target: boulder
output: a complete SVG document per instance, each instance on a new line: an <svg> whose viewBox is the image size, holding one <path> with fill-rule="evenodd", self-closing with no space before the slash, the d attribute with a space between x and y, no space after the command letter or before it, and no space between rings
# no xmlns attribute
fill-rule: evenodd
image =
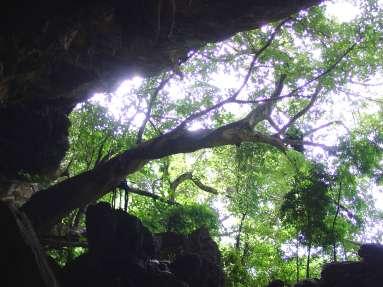
<svg viewBox="0 0 383 287"><path fill-rule="evenodd" d="M363 262L367 263L370 267L377 268L381 268L383 265L383 245L377 244L365 244L360 247L358 254L361 257Z"/></svg>
<svg viewBox="0 0 383 287"><path fill-rule="evenodd" d="M151 287L157 286L182 287L219 287L223 286L223 275L219 250L216 244L211 238L207 230L201 229L195 231L189 236L177 235L172 233L154 237L138 218L121 210L113 210L108 203L101 203L88 207L86 215L86 223L89 251L76 259L64 268L62 278L62 286L67 287L83 287L87 286L98 287L110 286L127 287ZM164 250L174 256L163 258L157 256L160 254L165 254Z"/></svg>
<svg viewBox="0 0 383 287"><path fill-rule="evenodd" d="M304 280L303 280L295 284L294 287L317 287L321 286L320 283L320 281L316 279L306 279Z"/></svg>
<svg viewBox="0 0 383 287"><path fill-rule="evenodd" d="M156 237L160 237L161 245L160 253L162 257L160 258L174 261L170 265L170 271L174 273L178 279L185 281L192 287L196 286L200 287L215 286L223 286L224 279L224 275L222 270L221 257L218 247L214 240L210 236L208 230L205 228L200 228L191 233L189 236L182 235L172 232L162 233Z"/></svg>
<svg viewBox="0 0 383 287"><path fill-rule="evenodd" d="M361 261L353 262L335 262L325 265L321 274L321 286L328 287L356 287L379 286L383 286L383 272L381 272L383 260L383 246L376 244L366 244L361 246L358 253L362 259Z"/></svg>
<svg viewBox="0 0 383 287"><path fill-rule="evenodd" d="M274 280L273 280L266 286L269 287L282 287L287 286L282 280L276 279Z"/></svg>

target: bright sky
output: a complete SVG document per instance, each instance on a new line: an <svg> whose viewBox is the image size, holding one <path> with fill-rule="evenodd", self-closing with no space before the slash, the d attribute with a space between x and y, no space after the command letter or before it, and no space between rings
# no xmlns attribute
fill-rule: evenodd
<svg viewBox="0 0 383 287"><path fill-rule="evenodd" d="M104 94L96 94L91 100L107 107L114 116L122 120L126 120L127 116L135 113L136 111L133 105L129 105L130 102L135 102L138 100L129 92L139 87L144 82L141 77L136 76L123 82L117 90L113 93L112 97ZM337 21L342 23L350 21L357 17L360 12L357 6L351 1L340 0L338 1L330 1L326 2L326 13ZM334 119L343 119L347 124L350 129L353 125L354 120L351 106L348 100L345 96L335 95L339 102L336 106L328 106ZM227 89L237 87L241 84L238 79L227 73L215 74L212 84L218 85L221 89ZM344 133L345 129L334 129L332 126L332 133L326 132L325 138L321 138L328 144L335 143L338 137ZM373 186L373 195L376 200L376 205L383 211L383 192L381 187ZM175 99L184 97L184 92L180 86L172 85L168 90L171 97ZM144 117L144 112L146 108L146 103L142 102L140 106L143 112L138 112L133 121L133 125L139 127ZM381 96L380 91L381 87L369 87L368 95L375 94ZM354 85L350 88L354 90L363 92L366 87ZM238 109L238 105L226 107L232 112L237 113ZM197 129L202 127L201 123L196 121L190 129ZM327 117L323 122L330 121ZM375 112L371 106L370 112ZM234 223L229 220L228 225ZM126 108L127 106L130 106L127 111ZM317 153L322 153L318 149ZM242 108L241 113L245 112ZM338 108L342 105L342 109ZM322 123L318 122L318 126Z"/></svg>
<svg viewBox="0 0 383 287"><path fill-rule="evenodd" d="M352 20L356 17L357 17L360 12L360 11L357 6L353 4L352 1L339 0L337 1L327 1L326 6L326 10L327 14L335 19L339 22L348 22Z"/></svg>

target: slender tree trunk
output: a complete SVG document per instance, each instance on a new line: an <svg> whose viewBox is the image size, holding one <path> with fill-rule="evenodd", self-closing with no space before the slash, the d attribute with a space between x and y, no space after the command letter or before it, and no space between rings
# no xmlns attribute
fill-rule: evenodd
<svg viewBox="0 0 383 287"><path fill-rule="evenodd" d="M337 206L336 213L335 213L332 225L333 243L333 261L335 262L337 261L336 246L336 240L335 231L336 221L339 214L340 208L340 203L342 187L342 181L341 183L340 181L339 186L337 201Z"/></svg>
<svg viewBox="0 0 383 287"><path fill-rule="evenodd" d="M248 257L249 255L250 247L248 241L248 240L246 237L244 244L243 252L242 254L241 261L242 265L245 265L245 261Z"/></svg>
<svg viewBox="0 0 383 287"><path fill-rule="evenodd" d="M242 234L243 224L246 217L247 213L243 213L241 219L239 228L238 233L236 238L236 242L235 247L238 251L240 247L241 232Z"/></svg>
<svg viewBox="0 0 383 287"><path fill-rule="evenodd" d="M77 230L77 229L79 226L81 218L85 212L86 208L86 206L82 207L80 207L77 212L74 220L72 228L73 230Z"/></svg>
<svg viewBox="0 0 383 287"><path fill-rule="evenodd" d="M112 195L111 204L112 208L115 208L116 206L116 195L117 191L116 188L112 191Z"/></svg>
<svg viewBox="0 0 383 287"><path fill-rule="evenodd" d="M123 204L123 200L124 196L122 195L124 195L122 190L120 190L119 193L119 206L117 207L122 208Z"/></svg>
<svg viewBox="0 0 383 287"><path fill-rule="evenodd" d="M310 241L308 246L307 249L308 254L307 255L306 270L306 278L309 278L310 276L310 261L311 257L310 259L311 255L311 241Z"/></svg>
<svg viewBox="0 0 383 287"><path fill-rule="evenodd" d="M300 270L299 253L299 242L298 237L297 235L296 251L296 281L297 283L300 279Z"/></svg>
<svg viewBox="0 0 383 287"><path fill-rule="evenodd" d="M128 208L129 196L129 192L125 190L124 192L125 196L124 203L124 211L127 212Z"/></svg>

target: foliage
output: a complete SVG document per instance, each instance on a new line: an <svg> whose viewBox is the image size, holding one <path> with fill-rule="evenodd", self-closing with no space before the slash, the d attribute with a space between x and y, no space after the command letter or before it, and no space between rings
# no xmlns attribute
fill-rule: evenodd
<svg viewBox="0 0 383 287"><path fill-rule="evenodd" d="M177 206L170 208L165 216L163 221L167 231L170 231L183 234L190 234L194 230L203 227L207 228L210 232L211 235L218 235L218 216L216 212L212 210L209 206L205 205L191 204L192 205Z"/></svg>
<svg viewBox="0 0 383 287"><path fill-rule="evenodd" d="M156 233L168 231L174 232L186 235L197 229L202 227L207 228L212 236L217 236L219 227L218 216L216 212L209 206L205 204L200 204L192 203L184 205L166 206L162 204L158 207L158 203L154 203L150 204L146 203L145 206L134 206L130 211L140 217L144 224Z"/></svg>
<svg viewBox="0 0 383 287"><path fill-rule="evenodd" d="M373 178L379 182L382 178L381 161L382 161L383 141L382 111L380 109L378 113L364 117L357 128L347 137L343 139L340 149L341 153L340 157L342 164L352 167L355 173L368 176Z"/></svg>
<svg viewBox="0 0 383 287"><path fill-rule="evenodd" d="M87 101L72 112L70 117L71 125L69 137L70 143L70 149L67 154L65 161L67 164L67 168L70 175L75 175L93 168L97 165L119 152L132 146L134 140L126 126L113 118L108 112L107 108L101 106Z"/></svg>
<svg viewBox="0 0 383 287"><path fill-rule="evenodd" d="M314 243L321 245L326 245L326 235L330 233L325 223L326 216L328 215L331 202L328 192L329 184L328 180L320 167L314 167L309 172L308 177L302 176L297 180L295 180L293 189L284 195L284 200L281 206L281 214L283 222L295 226L295 227L302 237L301 241L306 244L310 245Z"/></svg>

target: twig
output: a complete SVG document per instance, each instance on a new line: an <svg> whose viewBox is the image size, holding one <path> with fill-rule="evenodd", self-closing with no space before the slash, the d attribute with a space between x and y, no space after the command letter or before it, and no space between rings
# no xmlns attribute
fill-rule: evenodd
<svg viewBox="0 0 383 287"><path fill-rule="evenodd" d="M282 99L287 98L295 97L295 95L289 93L288 95L276 97L277 98L266 98L254 100L239 100L237 99L232 101L232 103L241 104L254 104L266 102L278 100ZM310 98L307 96L301 96L298 98Z"/></svg>
<svg viewBox="0 0 383 287"><path fill-rule="evenodd" d="M383 86L383 82L375 83L370 83L358 82L351 80L350 79L350 83L358 85L361 85L367 87L374 87Z"/></svg>
<svg viewBox="0 0 383 287"><path fill-rule="evenodd" d="M159 135L163 135L163 132L157 128L151 119L149 119L149 122L150 124L153 128L158 134Z"/></svg>
<svg viewBox="0 0 383 287"><path fill-rule="evenodd" d="M306 141L287 139L283 139L283 143L290 145L304 145L316 147L319 147L327 151L332 152L336 151L338 147L334 146L329 146L324 144L311 142L312 141Z"/></svg>
<svg viewBox="0 0 383 287"><path fill-rule="evenodd" d="M280 128L278 126L271 117L271 115L267 120L272 127L276 130L279 135L280 133Z"/></svg>
<svg viewBox="0 0 383 287"><path fill-rule="evenodd" d="M343 125L347 130L347 126L346 128L342 121L336 120L337 121L332 121L315 128L312 129L308 131L303 134L303 137L305 137L314 133L319 130L327 127L334 124L339 124Z"/></svg>
<svg viewBox="0 0 383 287"><path fill-rule="evenodd" d="M146 191L135 188L129 187L126 190L130 193L132 193L143 196L149 197L155 200L162 201L160 202L166 203L172 205L178 205L180 204L171 200L168 200L158 195L151 192Z"/></svg>

